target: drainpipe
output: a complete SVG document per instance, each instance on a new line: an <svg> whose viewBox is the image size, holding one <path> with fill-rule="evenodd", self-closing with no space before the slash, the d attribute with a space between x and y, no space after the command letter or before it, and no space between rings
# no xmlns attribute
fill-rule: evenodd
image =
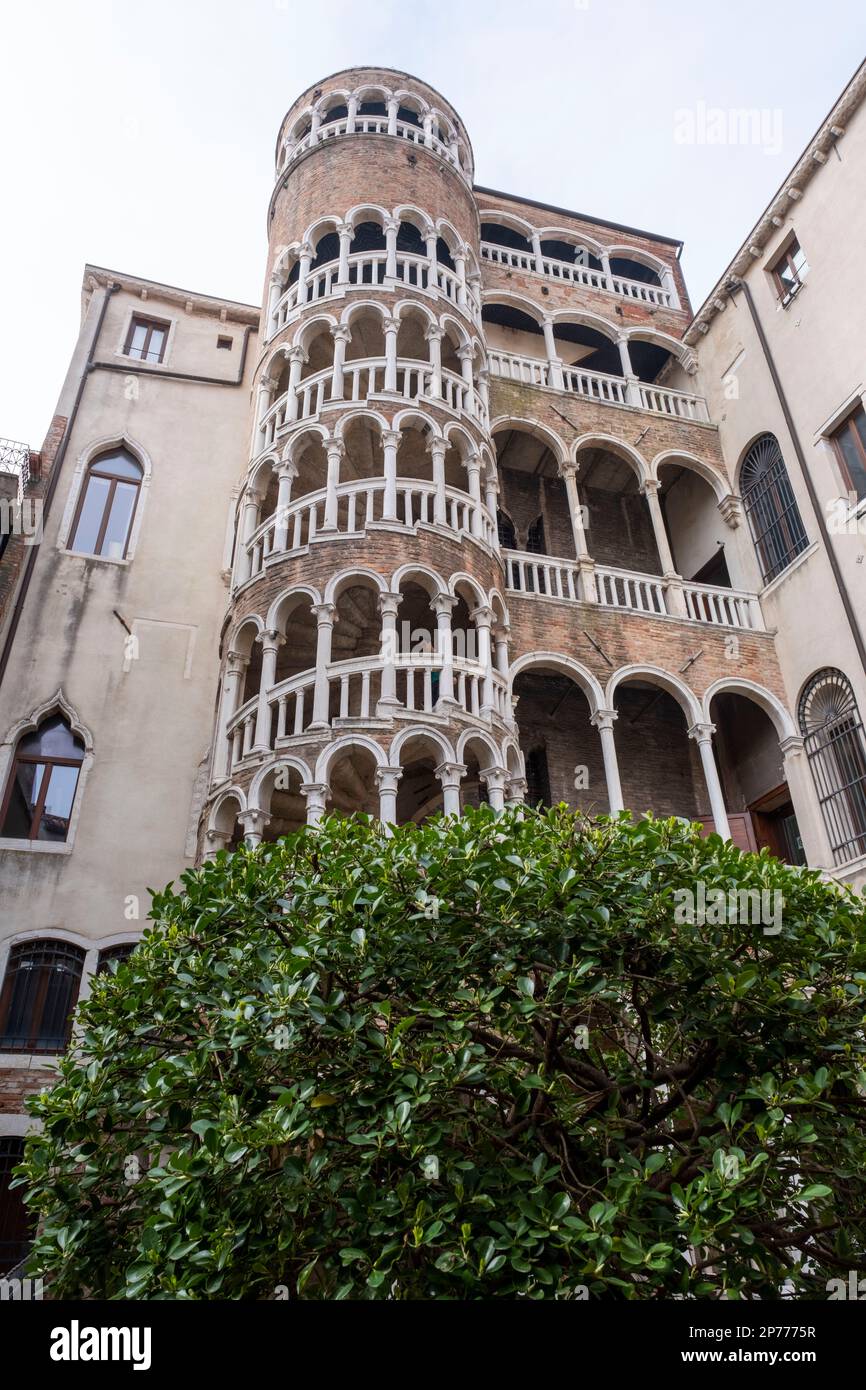
<svg viewBox="0 0 866 1390"><path fill-rule="evenodd" d="M794 448L824 546L837 586L862 667L866 673L866 646L832 542L789 406L786 395L749 287L745 280L732 278L728 286L731 296L741 289L744 294L754 328L759 341Z"/></svg>

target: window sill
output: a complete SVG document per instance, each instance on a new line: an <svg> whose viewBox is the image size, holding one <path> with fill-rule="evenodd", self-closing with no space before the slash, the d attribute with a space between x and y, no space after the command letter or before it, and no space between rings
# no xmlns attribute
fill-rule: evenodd
<svg viewBox="0 0 866 1390"><path fill-rule="evenodd" d="M820 548L816 540L810 544L793 559L783 571L759 591L759 598L762 599L770 595L799 567L813 554Z"/></svg>
<svg viewBox="0 0 866 1390"><path fill-rule="evenodd" d="M57 842L10 838L0 837L0 851L4 850L16 852L57 854L71 854L73 847L72 841Z"/></svg>
<svg viewBox="0 0 866 1390"><path fill-rule="evenodd" d="M56 1067L58 1059L64 1055L63 1051L51 1053L0 1052L0 1068L23 1071L30 1070L51 1070Z"/></svg>
<svg viewBox="0 0 866 1390"><path fill-rule="evenodd" d="M128 554L122 557L117 557L97 555L89 552L78 552L66 546L58 545L59 549L68 556L97 563L125 567L130 564L132 556Z"/></svg>
<svg viewBox="0 0 866 1390"><path fill-rule="evenodd" d="M795 301L800 298L806 286L806 281L802 281L794 291L785 296L779 296L778 301L777 308L782 311L787 311Z"/></svg>

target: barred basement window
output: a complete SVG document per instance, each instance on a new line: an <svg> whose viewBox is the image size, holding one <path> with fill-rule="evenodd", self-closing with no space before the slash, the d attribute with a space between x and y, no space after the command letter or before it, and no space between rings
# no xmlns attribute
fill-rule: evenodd
<svg viewBox="0 0 866 1390"><path fill-rule="evenodd" d="M825 668L814 675L805 687L800 700L798 719L836 865L844 864L866 853L866 741L854 692L846 676L835 668Z"/></svg>
<svg viewBox="0 0 866 1390"><path fill-rule="evenodd" d="M73 1013L78 997L85 952L66 942L45 939L19 943L11 948L0 1000L0 1052L56 1053L64 1051L70 1039Z"/></svg>
<svg viewBox="0 0 866 1390"><path fill-rule="evenodd" d="M126 943L120 943L99 952L96 974L108 973L113 962L120 963L128 959L138 942L130 942Z"/></svg>
<svg viewBox="0 0 866 1390"><path fill-rule="evenodd" d="M778 442L772 434L765 434L755 441L747 453L741 472L741 490L743 502L765 583L769 582L782 572L808 545L806 535Z"/></svg>
<svg viewBox="0 0 866 1390"><path fill-rule="evenodd" d="M9 1191L14 1169L22 1161L24 1152L24 1138L2 1135L0 1139L0 1275L5 1275L24 1259L29 1246L30 1218L22 1196L23 1189L19 1188Z"/></svg>

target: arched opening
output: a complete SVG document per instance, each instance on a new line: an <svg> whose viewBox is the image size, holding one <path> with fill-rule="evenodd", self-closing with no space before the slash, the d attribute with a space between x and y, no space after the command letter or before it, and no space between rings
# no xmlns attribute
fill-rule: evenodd
<svg viewBox="0 0 866 1390"><path fill-rule="evenodd" d="M425 363L429 362L429 345L425 337L429 324L429 318L419 307L407 306L401 314L397 340L397 355L399 360Z"/></svg>
<svg viewBox="0 0 866 1390"><path fill-rule="evenodd" d="M517 549L517 544L515 526L510 516L503 509L498 509L496 518L498 538L500 546L506 549Z"/></svg>
<svg viewBox="0 0 866 1390"><path fill-rule="evenodd" d="M344 120L348 117L348 107L344 100L342 98L326 103L323 113L321 124L326 125L333 121Z"/></svg>
<svg viewBox="0 0 866 1390"><path fill-rule="evenodd" d="M796 865L804 862L803 848L787 783L778 735L769 715L752 699L734 691L721 691L714 696L710 708L711 721L715 726L713 745L723 791L732 841L742 849L756 852L765 847L777 858Z"/></svg>
<svg viewBox="0 0 866 1390"><path fill-rule="evenodd" d="M532 255L532 245L528 238L523 234L510 227L494 221L482 221L480 229L481 241L486 243Z"/></svg>
<svg viewBox="0 0 866 1390"><path fill-rule="evenodd" d="M423 735L416 735L405 741L400 750L400 761L403 771L398 785L396 809L397 823L402 824L410 822L420 823L443 810L443 796L441 784L434 771L444 760L440 746L434 740Z"/></svg>
<svg viewBox="0 0 866 1390"><path fill-rule="evenodd" d="M597 329L580 323L556 322L553 330L558 356L565 367L578 365L581 369L621 377L623 373L622 362L616 342Z"/></svg>
<svg viewBox="0 0 866 1390"><path fill-rule="evenodd" d="M567 495L554 452L546 440L519 428L503 428L494 435L503 512L511 523L507 542L500 537L500 541L506 548L533 554L547 554L567 557L574 554L574 543ZM535 580L534 571L527 573L527 585Z"/></svg>
<svg viewBox="0 0 866 1390"><path fill-rule="evenodd" d="M364 306L359 311L351 315L350 320L351 341L347 343L345 360L347 365L363 359L384 357L385 345L382 315L374 309ZM344 394L347 398L355 394L345 386Z"/></svg>
<svg viewBox="0 0 866 1390"><path fill-rule="evenodd" d="M416 578L407 577L400 584L400 601L397 614L397 651L399 658L397 673L397 698L406 709L432 712L440 695L441 663L437 662L436 617L430 602L435 594L435 587L424 575Z"/></svg>
<svg viewBox="0 0 866 1390"><path fill-rule="evenodd" d="M617 686L614 704L618 715L614 730L624 805L637 817L649 812L658 817L678 816L710 824L709 798L697 747L688 736L688 724L682 706L670 693L647 678L633 678Z"/></svg>
<svg viewBox="0 0 866 1390"><path fill-rule="evenodd" d="M377 422L369 417L360 416L350 420L343 432L342 437L345 448L340 467L340 484L356 481L382 479L384 472L384 463L381 436ZM348 524L346 499L340 499L340 528Z"/></svg>
<svg viewBox="0 0 866 1390"><path fill-rule="evenodd" d="M411 425L404 424L401 428L397 459L397 473L399 478L415 479L428 481L432 479L432 460L427 445L426 427L420 423Z"/></svg>
<svg viewBox="0 0 866 1390"><path fill-rule="evenodd" d="M628 338L628 348L632 371L639 381L646 384L661 384L668 373L678 365L679 360L671 350L662 345L643 338L637 333Z"/></svg>
<svg viewBox="0 0 866 1390"><path fill-rule="evenodd" d="M672 459L659 466L659 500L674 562L674 570L685 579L696 583L729 588L732 584L726 549L727 538L730 533L719 510L716 494L708 482L687 464Z"/></svg>
<svg viewBox="0 0 866 1390"><path fill-rule="evenodd" d="M75 513L70 529L68 548L76 553L120 559L127 554L134 515L138 501L144 470L129 449L118 446L100 454L91 460L82 483Z"/></svg>
<svg viewBox="0 0 866 1390"><path fill-rule="evenodd" d="M607 447L591 445L581 449L577 456L579 497L584 510L584 525L588 549L597 564L652 575L661 575L663 571L647 499L640 492L640 482L634 464Z"/></svg>
<svg viewBox="0 0 866 1390"><path fill-rule="evenodd" d="M340 248L339 236L335 230L330 230L318 234L313 244L313 256L310 267L311 273L339 258Z"/></svg>
<svg viewBox="0 0 866 1390"><path fill-rule="evenodd" d="M590 720L590 705L585 693L572 676L539 664L520 672L514 681L513 693L517 700L516 714L520 745L525 760L528 804L550 806L563 802L588 814L608 814L609 805L600 739Z"/></svg>
<svg viewBox="0 0 866 1390"><path fill-rule="evenodd" d="M74 1009L77 1003L85 956L83 949L63 940L47 938L16 943L11 947L0 994L0 1052L57 1054L65 1051L71 1036Z"/></svg>
<svg viewBox="0 0 866 1390"><path fill-rule="evenodd" d="M324 489L327 472L327 458L325 448L319 435L311 434L293 444L292 458L297 468L297 474L292 486L292 500L296 501L310 493ZM290 529L289 539L292 544L293 535Z"/></svg>
<svg viewBox="0 0 866 1390"><path fill-rule="evenodd" d="M654 268L630 257L622 255L616 255L610 258L611 273L615 276L655 286L661 286L661 279L658 271Z"/></svg>
<svg viewBox="0 0 866 1390"><path fill-rule="evenodd" d="M352 663L352 669L335 669L329 682L329 721L361 717L369 718L379 694L380 673L378 660L381 649L381 618L378 602L378 589L371 580L360 575L348 578L340 590L335 602L336 610L331 647L331 663Z"/></svg>
<svg viewBox="0 0 866 1390"><path fill-rule="evenodd" d="M277 685L315 667L317 640L317 624L311 597L303 591L286 597L277 609L276 629L287 639L277 650L275 677Z"/></svg>
<svg viewBox="0 0 866 1390"><path fill-rule="evenodd" d="M328 775L329 791L326 805L328 812L344 816L366 814L372 817L378 817L379 807L379 793L375 775L377 766L376 759L370 750L360 745L340 751L331 763Z"/></svg>
<svg viewBox="0 0 866 1390"><path fill-rule="evenodd" d="M304 343L307 359L301 366L300 381L303 382L321 372L329 371L333 368L334 358L334 340L330 325L323 321L311 326L310 330L304 334ZM284 394L288 386L289 362L284 360L275 399Z"/></svg>
<svg viewBox="0 0 866 1390"><path fill-rule="evenodd" d="M262 646L257 640L259 629L258 624L251 620L243 623L236 633L232 642L232 650L240 655L246 662L240 701L239 699L238 708L258 695L261 681L262 663Z"/></svg>
<svg viewBox="0 0 866 1390"><path fill-rule="evenodd" d="M486 784L481 776L481 772L491 766L496 761L486 743L480 739L470 738L465 745L461 760L466 769L460 784L460 796L461 810L470 807L477 808L482 805L490 805L490 800Z"/></svg>
<svg viewBox="0 0 866 1390"><path fill-rule="evenodd" d="M835 863L841 865L866 854L866 738L854 690L845 674L834 668L825 668L811 677L802 693L799 706L799 722L810 767Z"/></svg>
<svg viewBox="0 0 866 1390"><path fill-rule="evenodd" d="M397 233L396 248L398 253L416 255L426 258L427 254L427 247L425 239L420 228L412 222L401 219Z"/></svg>
<svg viewBox="0 0 866 1390"><path fill-rule="evenodd" d="M593 271L600 272L603 268L600 260L580 239L575 237L574 241L554 237L541 239L541 248L544 258L570 265L577 265Z"/></svg>
<svg viewBox="0 0 866 1390"><path fill-rule="evenodd" d="M269 773L262 785L259 796L260 807L269 818L262 834L262 842L274 843L282 837L294 833L306 824L306 800L300 789L302 784L301 774L297 769L283 763Z"/></svg>
<svg viewBox="0 0 866 1390"><path fill-rule="evenodd" d="M540 369L548 361L541 324L526 311L508 304L485 303L482 309L482 319L485 329L485 338L488 350L537 361ZM536 372L537 380L534 384L544 384L543 377ZM524 373L517 377L524 380ZM532 380L531 372L527 379Z"/></svg>
<svg viewBox="0 0 866 1390"><path fill-rule="evenodd" d="M785 570L808 543L806 534L778 441L772 434L767 433L758 438L751 446L744 459L740 475L740 488L744 507L765 583L769 582Z"/></svg>
<svg viewBox="0 0 866 1390"><path fill-rule="evenodd" d="M245 832L241 820L242 808L237 796L229 795L223 798L213 819L213 829L215 833L213 837L214 846L216 850L223 848L232 853L244 842Z"/></svg>

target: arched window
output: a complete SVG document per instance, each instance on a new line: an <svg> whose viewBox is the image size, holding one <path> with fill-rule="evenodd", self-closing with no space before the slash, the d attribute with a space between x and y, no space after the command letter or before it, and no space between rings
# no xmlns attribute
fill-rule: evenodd
<svg viewBox="0 0 866 1390"><path fill-rule="evenodd" d="M799 722L817 793L836 864L843 864L866 853L866 741L854 692L846 676L840 670L825 668L812 676L802 693L799 708Z"/></svg>
<svg viewBox="0 0 866 1390"><path fill-rule="evenodd" d="M71 812L85 751L84 742L74 734L61 714L54 714L44 720L36 731L26 734L19 740L5 794L0 822L3 838L56 842L67 841Z"/></svg>
<svg viewBox="0 0 866 1390"><path fill-rule="evenodd" d="M765 583L779 575L807 545L806 535L778 442L772 434L765 434L753 443L744 460L741 475L741 493Z"/></svg>
<svg viewBox="0 0 866 1390"><path fill-rule="evenodd" d="M99 954L96 973L101 974L109 972L113 963L121 963L127 960L138 944L137 940L118 944L101 950Z"/></svg>
<svg viewBox="0 0 866 1390"><path fill-rule="evenodd" d="M98 455L90 464L83 484L70 534L69 549L80 553L122 559L126 553L143 473L141 466L130 452L122 446Z"/></svg>
<svg viewBox="0 0 866 1390"><path fill-rule="evenodd" d="M514 525L510 517L503 511L500 508L497 512L497 526L499 543L503 548L510 549L516 549L516 537Z"/></svg>
<svg viewBox="0 0 866 1390"><path fill-rule="evenodd" d="M547 755L545 747L537 747L527 753L525 760L527 787L526 800L530 806L536 806L540 803L547 808L551 805L551 795Z"/></svg>
<svg viewBox="0 0 866 1390"><path fill-rule="evenodd" d="M527 537L527 552L533 554L546 554L545 534L543 517L539 516L528 528Z"/></svg>
<svg viewBox="0 0 866 1390"><path fill-rule="evenodd" d="M0 1000L0 1052L56 1053L64 1051L70 1039L73 1012L78 996L85 953L80 948L63 941L47 939L19 943L11 948Z"/></svg>

